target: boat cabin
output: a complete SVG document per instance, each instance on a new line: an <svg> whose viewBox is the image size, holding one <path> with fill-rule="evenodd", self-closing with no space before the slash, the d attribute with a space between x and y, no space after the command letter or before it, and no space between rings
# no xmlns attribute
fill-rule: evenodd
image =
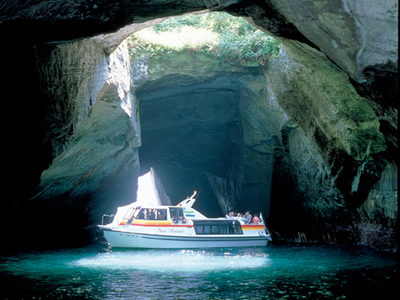
<svg viewBox="0 0 400 300"><path fill-rule="evenodd" d="M191 214L185 214L184 208L180 207L146 207L138 206L136 207L132 207L128 210L120 224L121 225L129 225L135 220L161 221L171 221L171 224L181 224L186 223L187 215L191 217L195 217L192 211Z"/></svg>
<svg viewBox="0 0 400 300"><path fill-rule="evenodd" d="M270 238L266 233L265 224L244 224L241 220L220 218L208 218L192 208L195 200L196 191L191 197L184 200L176 206L172 206L170 201L153 200L158 197L138 197L139 201L118 208L116 215L103 215L102 225L98 225L103 232L106 239L112 247L131 248L188 248L221 247L265 246ZM104 217L114 217L111 223L104 225Z"/></svg>
<svg viewBox="0 0 400 300"><path fill-rule="evenodd" d="M191 207L194 203L194 199L186 199L176 206L168 206L134 205L134 203L127 207L123 207L121 211L119 211L115 217L116 220L121 219L117 224L120 226L134 225L135 223L143 225L150 223L143 221L156 221L157 226L163 224L161 223L172 225L180 225L189 224L193 225L191 219L196 218L203 219L207 219L206 217Z"/></svg>

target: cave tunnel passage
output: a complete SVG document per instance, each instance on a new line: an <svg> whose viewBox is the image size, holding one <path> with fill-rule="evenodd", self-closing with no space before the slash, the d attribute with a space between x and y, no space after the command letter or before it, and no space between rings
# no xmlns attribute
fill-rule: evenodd
<svg viewBox="0 0 400 300"><path fill-rule="evenodd" d="M212 217L222 216L228 208L243 211L247 209L266 208L254 206L250 208L243 206L240 193L245 165L245 147L243 134L242 105L242 96L250 94L243 91L249 88L240 79L248 74L237 73L230 76L218 75L212 78L196 80L189 76L175 75L169 75L157 81L145 84L137 90L137 95L140 105L141 131L142 145L139 150L141 173L147 172L150 167L154 167L173 204L177 204L196 190L200 192L196 205L197 209ZM222 188L209 184L215 177L226 181ZM181 84L175 84L178 80Z"/></svg>
<svg viewBox="0 0 400 300"><path fill-rule="evenodd" d="M154 167L172 203L176 204L192 194L194 190L199 191L197 208L209 216L216 217L221 216L232 210L239 212L252 211L269 213L269 200L271 191L273 142L272 135L276 134L274 125L266 124L271 122L270 111L265 109L261 114L259 105L268 97L265 88L265 76L264 72L266 60L279 52L280 43L258 30L242 18L235 18L225 13L211 13L170 19L134 34L129 42L134 61L146 50L149 80L137 87L136 94L139 103L141 134L141 145L139 152L141 174L148 172L150 167ZM252 149L254 143L258 145L256 149ZM241 47L245 43L249 49Z"/></svg>

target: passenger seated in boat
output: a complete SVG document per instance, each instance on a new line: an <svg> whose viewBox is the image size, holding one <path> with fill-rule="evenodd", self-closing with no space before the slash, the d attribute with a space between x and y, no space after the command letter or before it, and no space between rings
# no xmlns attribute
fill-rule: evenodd
<svg viewBox="0 0 400 300"><path fill-rule="evenodd" d="M186 223L186 219L184 218L182 217L184 216L179 216L178 224Z"/></svg>

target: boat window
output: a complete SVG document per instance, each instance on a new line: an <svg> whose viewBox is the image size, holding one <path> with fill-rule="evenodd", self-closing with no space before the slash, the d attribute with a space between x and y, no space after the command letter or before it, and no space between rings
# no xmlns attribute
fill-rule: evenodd
<svg viewBox="0 0 400 300"><path fill-rule="evenodd" d="M183 210L182 208L170 208L171 221L173 225L181 224L185 224L186 222L186 221Z"/></svg>
<svg viewBox="0 0 400 300"><path fill-rule="evenodd" d="M227 234L227 226L221 225L219 227L219 233L222 234Z"/></svg>
<svg viewBox="0 0 400 300"><path fill-rule="evenodd" d="M235 220L193 220L195 232L199 235L202 234L243 234L243 232L239 221Z"/></svg>
<svg viewBox="0 0 400 300"><path fill-rule="evenodd" d="M146 218L147 214L147 209L143 208L139 211L139 212L137 216L136 215L136 219L140 219L144 220Z"/></svg>
<svg viewBox="0 0 400 300"><path fill-rule="evenodd" d="M156 220L167 220L167 210L165 209L156 209Z"/></svg>
<svg viewBox="0 0 400 300"><path fill-rule="evenodd" d="M199 226L196 228L195 226L196 233L198 234L202 234L205 232L203 231L204 227L203 226Z"/></svg>
<svg viewBox="0 0 400 300"><path fill-rule="evenodd" d="M219 226L217 225L212 225L211 230L212 234L218 234L219 232Z"/></svg>
<svg viewBox="0 0 400 300"><path fill-rule="evenodd" d="M139 212L136 217L136 219L147 220L167 220L167 213L166 209L156 209L146 208L142 208Z"/></svg>

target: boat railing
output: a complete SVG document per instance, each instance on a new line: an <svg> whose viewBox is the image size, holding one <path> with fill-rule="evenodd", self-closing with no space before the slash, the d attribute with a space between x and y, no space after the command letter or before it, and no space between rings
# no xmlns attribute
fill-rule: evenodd
<svg viewBox="0 0 400 300"><path fill-rule="evenodd" d="M116 216L113 214L109 215L105 214L102 216L102 225L104 225L104 219L105 217L109 218L113 218Z"/></svg>

